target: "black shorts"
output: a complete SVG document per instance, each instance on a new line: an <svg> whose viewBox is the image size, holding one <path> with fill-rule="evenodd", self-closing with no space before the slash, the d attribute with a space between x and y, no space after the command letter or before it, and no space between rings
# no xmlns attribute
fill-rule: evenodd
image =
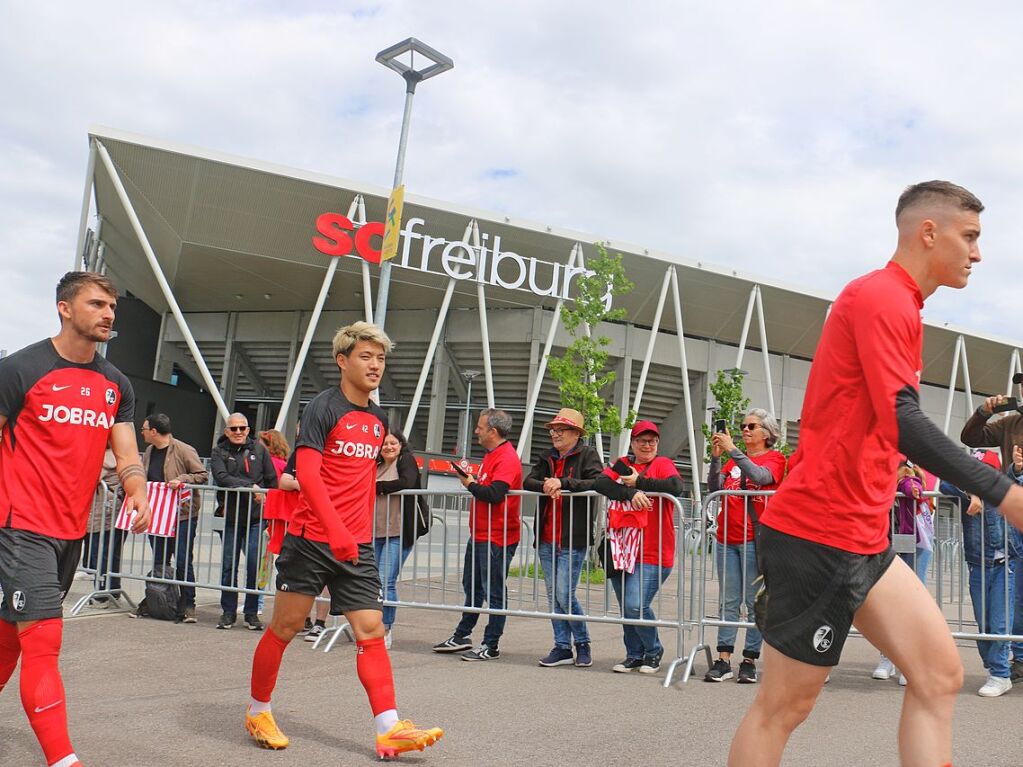
<svg viewBox="0 0 1023 767"><path fill-rule="evenodd" d="M785 534L761 524L758 528L757 555L761 583L755 602L755 621L767 643L786 656L808 664L828 667L837 665L855 614L872 588L896 557L890 546L877 555L860 555Z"/></svg>
<svg viewBox="0 0 1023 767"><path fill-rule="evenodd" d="M5 527L0 529L0 589L4 593L0 606L0 619L12 623L62 617L62 602L73 581L74 575L81 556L82 539L68 540L53 538L34 532Z"/></svg>
<svg viewBox="0 0 1023 767"><path fill-rule="evenodd" d="M331 597L330 613L336 616L348 611L369 609L383 611L383 594L372 544L358 544L358 565L350 561L338 562L334 557L328 544L308 540L302 537L286 534L277 563L276 589L280 591L316 596L326 587Z"/></svg>

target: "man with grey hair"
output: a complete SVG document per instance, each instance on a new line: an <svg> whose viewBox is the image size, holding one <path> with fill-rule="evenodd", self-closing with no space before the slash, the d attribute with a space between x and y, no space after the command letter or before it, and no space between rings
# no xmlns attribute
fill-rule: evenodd
<svg viewBox="0 0 1023 767"><path fill-rule="evenodd" d="M486 602L492 610L503 610L506 603L506 577L520 539L520 497L508 493L522 488L522 464L516 451L507 437L513 424L511 416L499 409L486 409L481 412L475 430L479 443L487 452L483 460L478 478L470 473L460 474L462 484L473 496L470 517L470 538L467 543L463 573L463 585L466 607L482 607ZM476 650L472 649L470 636L479 618L479 613L465 612L451 637L432 648L437 653L461 653L464 661L485 661L501 657L498 647L507 619L502 615L491 615L485 630L482 643Z"/></svg>
<svg viewBox="0 0 1023 767"><path fill-rule="evenodd" d="M211 452L211 470L216 486L229 489L249 489L257 490L277 488L277 476L269 453L261 442L252 438L246 416L236 412L228 417L223 435ZM240 553L244 552L246 563L246 589L256 590L260 539L262 531L262 493L217 492L218 507L223 513L225 525L221 534L223 547L221 586L236 587ZM237 621L238 592L225 590L221 594L222 615L216 629L229 630ZM248 592L245 596L243 610L245 623L250 630L261 631L264 627L258 616L258 594Z"/></svg>

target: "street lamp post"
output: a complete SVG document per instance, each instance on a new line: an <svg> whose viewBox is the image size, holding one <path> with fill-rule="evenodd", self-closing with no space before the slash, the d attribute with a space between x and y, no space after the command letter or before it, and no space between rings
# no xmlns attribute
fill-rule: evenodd
<svg viewBox="0 0 1023 767"><path fill-rule="evenodd" d="M473 380L480 375L480 371L476 370L468 369L462 372L462 376L466 381L467 385L465 423L463 431L462 450L462 460L467 459L471 416L471 389Z"/></svg>
<svg viewBox="0 0 1023 767"><path fill-rule="evenodd" d="M375 60L401 75L406 84L406 95L394 175L393 189L397 189L402 183L413 96L418 83L452 69L454 65L451 59L414 38L409 38L378 53ZM381 263L377 302L374 318L375 323L382 329L385 325L389 289L391 265L389 260ZM424 69L416 70L415 65L416 53L425 58L431 64ZM410 53L410 64L405 64L397 59L407 53Z"/></svg>

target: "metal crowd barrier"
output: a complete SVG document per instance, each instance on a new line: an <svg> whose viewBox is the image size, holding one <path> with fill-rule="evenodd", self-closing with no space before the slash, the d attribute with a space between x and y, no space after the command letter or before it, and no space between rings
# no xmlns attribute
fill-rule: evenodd
<svg viewBox="0 0 1023 767"><path fill-rule="evenodd" d="M967 564L963 533L963 519L968 515L959 497L928 490L917 499L897 494L891 513L892 547L920 577L942 610L954 638L960 640L1023 643L1023 635L1013 623L1016 606L1023 599L1016 587L1023 587L1023 573L1016 577L1023 565L1023 551L1015 541L1017 534L1007 522L989 532L983 509L968 523L979 527L980 551L970 556L978 562ZM718 510L723 506L725 510L723 522L727 528L728 508L725 498L743 497L743 509L747 513L752 497L764 497L767 506L774 491L729 491L721 490L704 496L702 513L692 520L692 553L695 559L690 592L696 600L695 619L697 638L686 659L682 680L686 683L692 674L697 657L702 653L709 667L714 662L707 629L727 627L747 630L755 628L752 615L725 618L724 607L726 595L745 606L748 594L746 583L738 584L739 593L729 589L728 575L717 567L720 544L716 541ZM922 522L920 505L926 503L933 511L933 531L930 552L918 544L921 527L930 535L929 526ZM1004 617L1005 632L990 632L982 630L993 613ZM738 545L744 558L748 547L755 547L754 540L744 540ZM971 569L978 600L971 598L970 579ZM900 500L906 502L907 514L899 515ZM995 592L989 594L990 579L995 579ZM1017 572L1010 574L1007 565L1013 561ZM850 636L861 636L854 628ZM712 556L716 567L709 567Z"/></svg>

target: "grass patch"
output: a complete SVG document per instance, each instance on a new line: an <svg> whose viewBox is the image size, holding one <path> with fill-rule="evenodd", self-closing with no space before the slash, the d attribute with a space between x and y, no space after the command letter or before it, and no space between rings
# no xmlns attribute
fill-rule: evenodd
<svg viewBox="0 0 1023 767"><path fill-rule="evenodd" d="M599 584L605 583L605 573L602 568L588 561L583 566L580 577L580 583ZM542 568L537 564L533 563L523 570L523 568L516 566L511 567L508 574L508 578L517 577L537 578L542 581L544 577Z"/></svg>

